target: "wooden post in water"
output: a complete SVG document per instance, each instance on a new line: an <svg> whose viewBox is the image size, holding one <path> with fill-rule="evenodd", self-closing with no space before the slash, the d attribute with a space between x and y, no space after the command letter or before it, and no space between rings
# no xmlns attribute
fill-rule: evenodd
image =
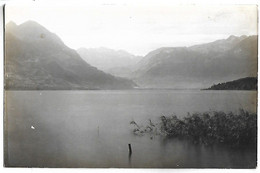
<svg viewBox="0 0 260 173"><path fill-rule="evenodd" d="M129 155L133 154L132 153L132 151L131 144L128 144L129 150Z"/></svg>
<svg viewBox="0 0 260 173"><path fill-rule="evenodd" d="M129 152L128 158L129 166L130 167L132 167L131 160L132 151L131 144L128 144Z"/></svg>

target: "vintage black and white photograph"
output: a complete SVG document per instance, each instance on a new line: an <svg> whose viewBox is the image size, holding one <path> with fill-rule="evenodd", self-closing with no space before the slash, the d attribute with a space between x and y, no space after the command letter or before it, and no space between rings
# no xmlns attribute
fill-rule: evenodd
<svg viewBox="0 0 260 173"><path fill-rule="evenodd" d="M143 4L133 3L49 4L33 2L26 4L5 4L4 10L4 167L90 168L257 168L257 96L258 42L258 5L236 4L212 5L149 3Z"/></svg>

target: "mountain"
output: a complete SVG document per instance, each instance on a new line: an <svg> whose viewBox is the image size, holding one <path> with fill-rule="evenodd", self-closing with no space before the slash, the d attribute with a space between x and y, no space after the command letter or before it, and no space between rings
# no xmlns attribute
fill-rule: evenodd
<svg viewBox="0 0 260 173"><path fill-rule="evenodd" d="M257 76L257 44L258 36L243 36L239 37L231 36L229 38L205 44L188 47L166 47L160 48L149 53L137 64L136 68L131 77L140 87L159 88L205 88L211 86L212 83L217 83L225 81L229 81L240 78L247 77L253 77Z"/></svg>
<svg viewBox="0 0 260 173"><path fill-rule="evenodd" d="M248 78L244 78L228 82L222 83L221 83L214 85L207 89L208 90L257 90L257 78L255 77L246 77Z"/></svg>
<svg viewBox="0 0 260 173"><path fill-rule="evenodd" d="M225 39L217 40L213 42L209 43L203 44L192 46L189 48L192 50L210 54L222 52L226 51L234 47L235 44L237 44L244 39L248 37L244 35L243 36L237 37L233 35L232 35Z"/></svg>
<svg viewBox="0 0 260 173"><path fill-rule="evenodd" d="M88 63L107 73L109 73L116 76L125 77L129 75L132 71L133 67L135 66L137 62L141 60L142 57L133 55L123 50L115 50L102 47L98 48L81 48L77 50L78 54Z"/></svg>
<svg viewBox="0 0 260 173"><path fill-rule="evenodd" d="M5 36L5 88L8 89L28 90L41 89L117 89L129 89L135 87L135 83L129 80L112 76L101 71L85 62L78 54L75 50L71 49L65 45L62 41L56 34L52 33L39 24L33 21L28 21L20 25L16 25L15 23L11 22L6 25Z"/></svg>

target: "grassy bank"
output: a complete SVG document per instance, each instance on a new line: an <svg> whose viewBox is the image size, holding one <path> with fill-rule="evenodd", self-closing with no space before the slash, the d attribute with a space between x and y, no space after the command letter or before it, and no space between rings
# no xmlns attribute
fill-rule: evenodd
<svg viewBox="0 0 260 173"><path fill-rule="evenodd" d="M167 138L171 138L175 137L186 138L190 140L195 143L202 143L208 145L215 143L223 143L235 146L252 144L255 145L257 140L256 138L257 128L257 119L256 114L252 113L242 110L240 110L239 113L235 114L231 112L230 113L218 112L212 112L188 114L183 118L179 118L176 116L161 116L159 123L154 123L150 120L146 126L142 126L133 121L130 124L134 125L133 133L136 135L143 135L147 133L154 135L161 135Z"/></svg>

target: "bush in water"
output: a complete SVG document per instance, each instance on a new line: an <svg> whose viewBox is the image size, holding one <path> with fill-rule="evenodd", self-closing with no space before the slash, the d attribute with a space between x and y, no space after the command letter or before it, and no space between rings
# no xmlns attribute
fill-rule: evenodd
<svg viewBox="0 0 260 173"><path fill-rule="evenodd" d="M201 113L195 113L191 115L188 113L187 117L181 118L176 117L178 116L161 116L159 123L153 123L150 119L148 125L144 127L139 125L133 121L130 124L134 125L135 127L133 131L135 135L143 135L147 133L155 135L160 135L164 136L168 138L177 137L190 139L195 143L203 143L207 145L215 143L225 143L231 145L239 145L256 144L256 140L257 125L256 114L245 111L242 108L237 114L231 113L225 113L220 111Z"/></svg>

